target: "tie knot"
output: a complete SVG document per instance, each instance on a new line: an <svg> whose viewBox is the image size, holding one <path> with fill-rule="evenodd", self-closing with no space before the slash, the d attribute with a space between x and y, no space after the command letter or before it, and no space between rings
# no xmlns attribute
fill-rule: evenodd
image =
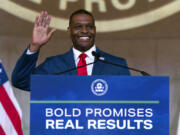
<svg viewBox="0 0 180 135"><path fill-rule="evenodd" d="M84 53L83 53L79 55L80 59L84 59L88 56Z"/></svg>

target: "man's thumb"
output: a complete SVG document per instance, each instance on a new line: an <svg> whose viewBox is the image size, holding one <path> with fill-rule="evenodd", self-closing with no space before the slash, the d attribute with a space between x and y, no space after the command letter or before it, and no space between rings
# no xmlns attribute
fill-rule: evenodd
<svg viewBox="0 0 180 135"><path fill-rule="evenodd" d="M55 31L57 30L53 28L54 29L50 29L52 30L48 33L48 39L50 39Z"/></svg>

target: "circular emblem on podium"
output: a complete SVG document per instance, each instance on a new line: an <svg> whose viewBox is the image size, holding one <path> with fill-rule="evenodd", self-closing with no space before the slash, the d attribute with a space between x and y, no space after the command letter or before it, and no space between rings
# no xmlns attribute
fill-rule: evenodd
<svg viewBox="0 0 180 135"><path fill-rule="evenodd" d="M93 81L91 85L91 90L94 95L98 96L102 96L106 94L108 90L108 85L106 81L101 79L96 79L98 80Z"/></svg>

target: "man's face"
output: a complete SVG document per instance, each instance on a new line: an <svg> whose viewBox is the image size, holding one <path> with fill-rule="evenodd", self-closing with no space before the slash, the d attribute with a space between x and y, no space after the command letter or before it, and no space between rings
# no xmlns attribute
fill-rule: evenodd
<svg viewBox="0 0 180 135"><path fill-rule="evenodd" d="M78 50L82 52L89 50L94 44L95 40L96 30L96 28L93 22L93 18L90 16L86 14L76 14L78 15L74 15L72 19L72 22L68 28L68 31L70 34L74 47Z"/></svg>

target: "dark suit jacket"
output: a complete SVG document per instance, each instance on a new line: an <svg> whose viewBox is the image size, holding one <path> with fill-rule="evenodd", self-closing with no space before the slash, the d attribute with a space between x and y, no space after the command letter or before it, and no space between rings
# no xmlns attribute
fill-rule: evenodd
<svg viewBox="0 0 180 135"><path fill-rule="evenodd" d="M30 75L33 74L52 74L61 72L75 67L75 63L72 49L70 49L67 53L51 57L47 58L42 64L37 67L36 66L36 62L38 58L38 52L32 55L26 55L26 50L17 62L12 74L12 84L16 87L25 90L30 90ZM108 64L107 64L99 61L95 63L93 67L92 75L130 75L129 70ZM96 51L101 54L101 56L105 58L105 60L115 63L119 64L127 66L126 65L126 61L125 59L114 56L113 56L102 51L97 48L97 50ZM65 75L77 75L77 71L75 70L70 72L65 73Z"/></svg>

